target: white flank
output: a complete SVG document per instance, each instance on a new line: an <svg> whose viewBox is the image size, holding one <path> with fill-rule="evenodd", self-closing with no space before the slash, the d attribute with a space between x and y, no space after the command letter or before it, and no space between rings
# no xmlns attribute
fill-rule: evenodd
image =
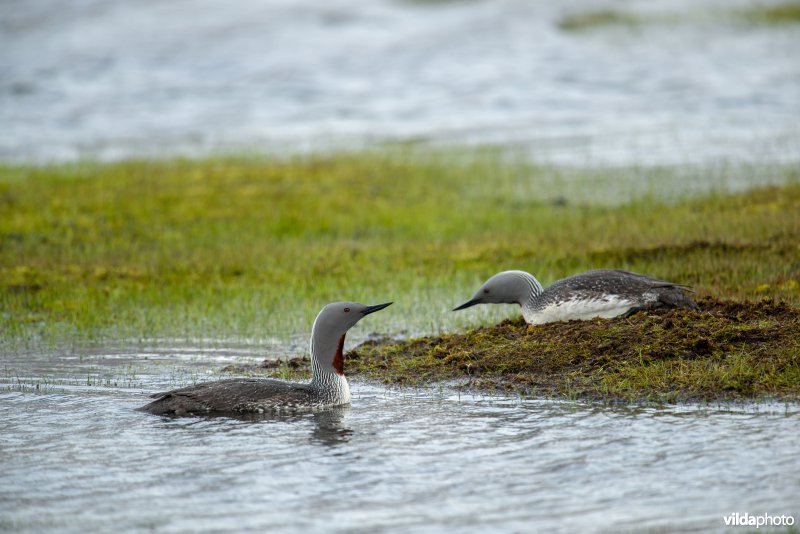
<svg viewBox="0 0 800 534"><path fill-rule="evenodd" d="M626 313L635 303L630 300L610 295L604 299L587 300L583 299L572 299L553 303L540 310L531 310L523 308L523 316L528 324L542 324L551 322L573 320L585 320L598 317L603 318L612 318Z"/></svg>

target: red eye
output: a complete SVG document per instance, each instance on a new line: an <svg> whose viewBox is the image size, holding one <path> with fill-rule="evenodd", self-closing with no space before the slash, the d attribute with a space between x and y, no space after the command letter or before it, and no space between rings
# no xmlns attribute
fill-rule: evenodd
<svg viewBox="0 0 800 534"><path fill-rule="evenodd" d="M491 291L488 289L484 289L483 292L485 294L487 294Z"/></svg>
<svg viewBox="0 0 800 534"><path fill-rule="evenodd" d="M349 313L350 312L350 308L349 307L345 307L344 310L345 313Z"/></svg>

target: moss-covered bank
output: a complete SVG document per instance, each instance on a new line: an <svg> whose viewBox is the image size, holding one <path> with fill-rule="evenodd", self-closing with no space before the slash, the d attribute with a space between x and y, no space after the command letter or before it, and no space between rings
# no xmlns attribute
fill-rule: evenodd
<svg viewBox="0 0 800 534"><path fill-rule="evenodd" d="M800 399L800 310L785 303L766 300L755 303L743 303L706 298L700 301L700 311L676 310L642 313L623 319L561 322L529 327L521 319L509 320L495 326L476 329L466 333L401 341L384 340L362 344L346 356L349 374L401 385L419 385L436 381L454 381L457 386L483 390L513 392L528 396L554 396L606 401L644 401L667 402L769 398Z"/></svg>

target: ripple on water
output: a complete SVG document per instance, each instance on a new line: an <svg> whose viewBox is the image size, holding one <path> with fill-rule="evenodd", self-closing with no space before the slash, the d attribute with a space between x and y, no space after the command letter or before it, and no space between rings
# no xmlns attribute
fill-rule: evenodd
<svg viewBox="0 0 800 534"><path fill-rule="evenodd" d="M185 25L185 4L171 1L152 9L135 2L120 2L109 8L97 1L42 0L0 4L4 51L0 59L0 161L76 160L86 156L105 159L267 149L279 152L360 147L374 140L438 140L447 143L488 143L525 146L537 162L548 161L569 165L641 165L735 160L796 162L799 148L796 25L749 25L736 22L736 13L751 6L751 0L632 0L613 8L642 24L600 25L585 31L563 31L563 17L599 11L596 1L532 2L524 0L473 2L337 1L335 7L312 0L285 2L240 1L231 5L205 1L197 5Z"/></svg>
<svg viewBox="0 0 800 534"><path fill-rule="evenodd" d="M312 529L456 528L474 532L490 527L506 530L590 531L640 527L697 530L722 530L722 517L735 511L754 513L797 513L800 497L797 433L799 418L795 407L769 406L742 408L629 408L392 390L353 384L353 406L327 412L270 418L161 418L133 410L146 400L141 391L60 393L0 392L3 462L0 489L3 525L23 532L54 528L65 531L157 529L161 531L214 530L242 531L280 528L288 532Z"/></svg>

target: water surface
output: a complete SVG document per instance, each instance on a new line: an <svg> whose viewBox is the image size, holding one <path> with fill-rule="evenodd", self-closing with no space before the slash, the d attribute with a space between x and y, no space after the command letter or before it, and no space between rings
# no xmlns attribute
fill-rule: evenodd
<svg viewBox="0 0 800 534"><path fill-rule="evenodd" d="M723 516L738 512L798 515L800 508L800 459L797 435L800 412L795 405L676 407L606 407L576 403L461 394L445 390L406 390L354 383L352 406L315 414L245 419L218 417L163 418L135 411L153 390L206 377L229 359L249 359L236 351L217 357L187 350L178 359L154 350L146 355L93 352L72 360L50 356L30 357L30 366L8 358L0 396L0 446L4 463L0 476L0 526L20 532L157 531L297 532L318 531L547 531L551 532L684 531L723 531ZM60 362L47 371L45 362Z"/></svg>
<svg viewBox="0 0 800 534"><path fill-rule="evenodd" d="M666 0L531 2L527 0L440 1L382 0L367 3L350 0L241 1L233 3L179 0L136 2L120 0L15 0L0 2L0 160L29 161L69 160L85 156L107 158L250 150L280 152L360 145L383 141L466 142L520 145L537 159L574 165L678 163L718 161L798 161L800 157L800 64L797 60L800 24L747 24L735 14L747 7L780 1ZM564 16L608 9L630 14L642 23L632 25L604 25L575 33L558 27Z"/></svg>

